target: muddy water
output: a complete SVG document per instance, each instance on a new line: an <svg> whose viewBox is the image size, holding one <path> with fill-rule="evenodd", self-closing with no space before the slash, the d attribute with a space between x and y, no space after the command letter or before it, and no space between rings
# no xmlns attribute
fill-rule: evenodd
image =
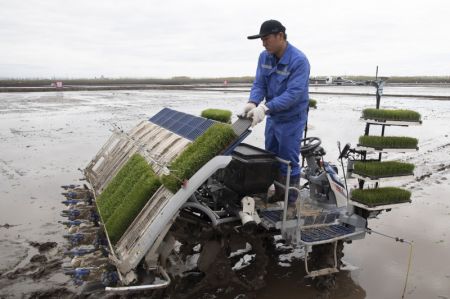
<svg viewBox="0 0 450 299"><path fill-rule="evenodd" d="M0 297L28 297L37 291L65 288L76 290L72 284L54 264L62 258L64 229L59 223L62 197L60 185L77 182L81 175L77 168L84 168L110 134L111 122L127 129L133 126L140 120L152 115L165 106L197 115L205 108L226 108L237 114L247 97L246 93L179 91L116 91L110 92L18 93L0 95L0 275ZM385 234L414 241L412 264L406 294L406 298L450 298L450 183L450 102L399 98L385 98L381 106L418 110L423 116L424 124L418 127L400 128L387 128L387 134L419 137L420 152L405 155L391 154L389 158L402 158L417 165L416 176L419 181L401 182L413 191L413 201L411 205L383 214L368 223L370 227ZM402 295L408 260L409 246L378 235L372 234L345 247L344 252L348 270L339 274L337 288L329 293L318 293L302 279L304 272L302 263L294 261L291 267L285 268L272 263L267 287L256 295L261 298L398 298ZM327 153L326 159L336 163L337 151L336 141L355 143L359 135L363 134L364 125L358 119L363 108L374 106L374 97L315 95L320 108L311 112L309 136L320 136ZM263 125L258 125L246 142L260 146L263 142ZM58 242L58 247L40 253L30 242L48 242ZM449 89L435 91L441 95ZM46 258L33 258L40 254ZM47 267L53 271L42 272Z"/></svg>

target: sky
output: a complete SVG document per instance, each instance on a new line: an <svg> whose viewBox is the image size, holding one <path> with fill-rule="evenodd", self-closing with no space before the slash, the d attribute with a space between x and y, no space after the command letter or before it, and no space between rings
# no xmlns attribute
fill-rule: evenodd
<svg viewBox="0 0 450 299"><path fill-rule="evenodd" d="M0 78L82 78L104 77L168 78L176 76L205 77L254 76L258 55L263 50L261 40L247 40L247 36L259 33L260 24L267 19L276 19L283 23L290 43L304 52L310 61L312 76L343 75L374 75L378 64L380 76L450 75L450 1L438 0L418 1L358 0L325 1L317 0L274 1L256 0L225 1L204 0L145 0L94 0L38 0L17 1L0 0Z"/></svg>

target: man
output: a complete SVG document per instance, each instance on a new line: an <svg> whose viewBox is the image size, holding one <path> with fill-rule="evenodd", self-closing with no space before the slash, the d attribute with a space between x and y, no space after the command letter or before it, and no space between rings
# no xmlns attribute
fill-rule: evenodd
<svg viewBox="0 0 450 299"><path fill-rule="evenodd" d="M300 179L299 157L300 143L307 118L307 111L309 103L308 85L309 83L310 65L305 55L287 41L286 28L277 20L268 20L261 25L259 34L247 37L250 39L256 39L260 38L265 49L259 57L255 79L250 94L250 98L244 109L243 114L252 119L252 127L263 121L266 116L265 139L265 148L281 158L291 162L292 169L290 179L290 186L298 186ZM289 196L289 202L288 209L291 215L295 213L295 203L298 193L290 191ZM284 199L284 190L275 185L275 194L268 201L278 201ZM287 166L281 163L279 182L286 182Z"/></svg>

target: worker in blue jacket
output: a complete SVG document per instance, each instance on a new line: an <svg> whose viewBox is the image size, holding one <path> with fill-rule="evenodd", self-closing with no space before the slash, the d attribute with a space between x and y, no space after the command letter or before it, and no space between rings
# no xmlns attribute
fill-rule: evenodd
<svg viewBox="0 0 450 299"><path fill-rule="evenodd" d="M252 119L252 127L266 119L265 136L265 148L281 158L291 162L292 170L290 178L290 186L298 186L300 179L300 168L299 164L300 144L307 119L307 111L309 103L309 96L308 89L310 70L310 66L307 58L303 53L288 42L285 27L277 20L268 20L261 25L259 34L247 37L250 39L256 39L260 38L265 49L259 57L255 79L250 94L249 100L244 109L243 114ZM270 201L284 200L284 190L276 186L275 193ZM286 182L287 166L280 163L280 174L279 181ZM289 192L289 206L295 210L296 192Z"/></svg>

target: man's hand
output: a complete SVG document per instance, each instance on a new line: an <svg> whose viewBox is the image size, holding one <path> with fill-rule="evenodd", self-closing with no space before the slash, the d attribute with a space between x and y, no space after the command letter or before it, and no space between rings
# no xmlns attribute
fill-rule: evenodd
<svg viewBox="0 0 450 299"><path fill-rule="evenodd" d="M256 104L252 102L248 102L245 106L243 110L243 111L240 116L243 117L248 117L247 113L253 109L256 108Z"/></svg>
<svg viewBox="0 0 450 299"><path fill-rule="evenodd" d="M254 108L248 112L247 117L252 118L252 127L256 126L259 123L265 119L266 113L268 110L268 109L264 104L260 104L258 107Z"/></svg>

